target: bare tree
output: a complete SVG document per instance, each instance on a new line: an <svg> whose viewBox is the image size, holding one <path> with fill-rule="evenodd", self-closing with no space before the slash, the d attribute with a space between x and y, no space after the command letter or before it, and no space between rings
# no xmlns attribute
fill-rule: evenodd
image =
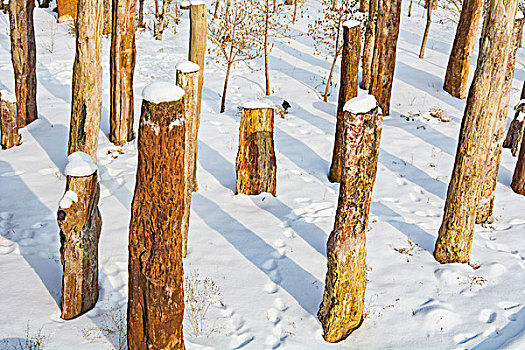
<svg viewBox="0 0 525 350"><path fill-rule="evenodd" d="M431 23L432 23L432 14L433 10L437 7L437 0L432 0L433 4L432 6L427 6L427 20L423 37L419 58L424 58L424 56L426 45Z"/></svg>

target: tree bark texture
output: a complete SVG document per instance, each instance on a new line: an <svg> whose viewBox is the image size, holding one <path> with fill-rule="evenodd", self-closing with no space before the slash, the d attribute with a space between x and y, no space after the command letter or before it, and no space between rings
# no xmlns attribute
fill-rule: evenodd
<svg viewBox="0 0 525 350"><path fill-rule="evenodd" d="M237 176L236 187L237 193L243 193L247 195L257 195L263 192L268 192L275 196L276 194L276 159L274 149L273 131L274 123L274 112L273 108L251 108L243 107L240 125L239 142L239 147L236 162L236 172Z"/></svg>
<svg viewBox="0 0 525 350"><path fill-rule="evenodd" d="M370 3L371 0L360 0L359 3L359 11L364 13L367 12L368 12Z"/></svg>
<svg viewBox="0 0 525 350"><path fill-rule="evenodd" d="M358 77L361 48L361 31L359 26L349 27L343 25L343 49L341 62L340 81L340 85L338 101L337 118L333 152L332 161L329 173L329 180L332 182L341 182L342 145L343 140L343 107L347 102L358 95Z"/></svg>
<svg viewBox="0 0 525 350"><path fill-rule="evenodd" d="M334 227L327 244L327 258L328 268L326 276L324 295L318 313L318 317L322 324L324 332L323 337L327 342L337 342L346 338L357 328L361 325L363 319L364 301L366 285L366 237L365 232L367 228L372 191L376 176L382 125L382 119L377 107L365 113L354 114L344 111L344 159L343 172Z"/></svg>
<svg viewBox="0 0 525 350"><path fill-rule="evenodd" d="M427 6L427 19L421 47L420 51L419 58L424 58L425 50L431 23L432 23L432 12L434 8L434 6ZM435 3L435 4L437 8L437 3Z"/></svg>
<svg viewBox="0 0 525 350"><path fill-rule="evenodd" d="M102 99L102 68L100 63L101 51L101 43L103 20L103 0L79 0L76 30L76 54L73 68L72 91L72 100L68 154L81 151L90 155L96 163Z"/></svg>
<svg viewBox="0 0 525 350"><path fill-rule="evenodd" d="M132 0L113 0L113 22L110 59L110 86L111 102L110 127L109 140L115 144L121 146L133 139L134 102L133 93L133 79L134 73L136 52L135 43L135 23L136 1Z"/></svg>
<svg viewBox="0 0 525 350"><path fill-rule="evenodd" d="M518 156L523 136L525 125L523 122L523 116L525 112L525 103L521 103L525 98L525 81L523 85L519 104L515 108L516 111L513 119L510 124L508 132L503 144L503 148L511 148L511 152L514 157ZM521 23L525 22L525 19L519 19ZM522 34L518 34L518 41L520 36Z"/></svg>
<svg viewBox="0 0 525 350"><path fill-rule="evenodd" d="M112 25L113 9L112 11L113 5L113 1L116 1L114 0L103 0L104 2L104 20L103 31L103 35L108 35L112 33ZM133 14L129 13L125 13L130 16ZM134 4L134 9L136 6L136 4Z"/></svg>
<svg viewBox="0 0 525 350"><path fill-rule="evenodd" d="M78 200L66 208L59 207L57 213L58 223L60 230L60 251L63 270L62 284L61 319L70 319L78 316L88 311L94 307L98 298L98 244L101 231L102 221L98 206L100 189L96 172L90 176L78 177L67 176L66 191L71 191L77 194Z"/></svg>
<svg viewBox="0 0 525 350"><path fill-rule="evenodd" d="M56 0L57 5L58 17L58 23L74 21L77 17L77 0Z"/></svg>
<svg viewBox="0 0 525 350"><path fill-rule="evenodd" d="M429 8L429 3L432 2L432 4L431 9L433 10L437 9L437 0L425 0L424 8L427 9Z"/></svg>
<svg viewBox="0 0 525 350"><path fill-rule="evenodd" d="M177 101L154 103L143 100L138 141L138 164L135 189L132 207L129 242L129 272L128 331L127 336L129 349L184 349L183 332L182 326L184 310L182 248L181 230L184 202L184 162L185 144L184 97Z"/></svg>
<svg viewBox="0 0 525 350"><path fill-rule="evenodd" d="M197 135L198 133L196 120L198 117L197 111L198 97L198 92L199 70L188 72L177 69L176 74L176 84L185 91L184 99L185 105L185 142L184 165L184 211L181 232L183 242L182 247L182 258L186 257L187 253L187 246L189 223L191 199L193 190L197 188L195 173L195 169L198 144Z"/></svg>
<svg viewBox="0 0 525 350"><path fill-rule="evenodd" d="M377 100L380 108L382 109L383 115L389 115L390 111L390 104L394 71L395 67L397 41L399 32L399 28L401 9L401 0L378 0L378 9L377 16L376 33L371 72L371 82L369 91Z"/></svg>
<svg viewBox="0 0 525 350"><path fill-rule="evenodd" d="M16 102L12 102L2 98L1 93L0 94L0 113L1 141L1 145L2 149L8 149L20 145L21 141L21 137L18 131L17 117L16 110Z"/></svg>
<svg viewBox="0 0 525 350"><path fill-rule="evenodd" d="M479 28L483 10L483 0L464 0L463 3L454 41L448 62L443 89L455 97L462 99L467 98L467 93L469 69L475 45L475 42Z"/></svg>
<svg viewBox="0 0 525 350"><path fill-rule="evenodd" d="M441 263L469 263L469 258L474 229L479 191L483 178L482 173L494 134L500 106L501 94L504 84L511 41L512 29L516 13L517 1L495 0L490 0L488 14L485 19L482 37L480 41L480 52L476 70L469 93L461 127L454 167L448 190L443 219L436 244L434 255L437 261Z"/></svg>
<svg viewBox="0 0 525 350"><path fill-rule="evenodd" d="M513 190L515 192L522 195L525 195L525 146L524 144L525 138L522 138L522 144L519 153L511 184L511 187Z"/></svg>
<svg viewBox="0 0 525 350"><path fill-rule="evenodd" d="M485 165L482 169L482 183L481 183L476 214L476 223L484 223L492 216L495 197L495 192L503 145L505 131L507 125L508 113L512 83L514 75L516 58L516 52L518 48L518 35L520 24L520 20L515 20L512 32L511 40L511 44L509 49L508 58L505 74L503 88L500 92L500 102L495 129L487 156Z"/></svg>
<svg viewBox="0 0 525 350"><path fill-rule="evenodd" d="M137 26L140 28L145 28L144 17L144 0L139 0L138 17Z"/></svg>
<svg viewBox="0 0 525 350"><path fill-rule="evenodd" d="M376 35L377 15L378 0L370 0L369 8L367 13L369 14L366 26L364 44L363 50L362 69L362 84L361 88L365 90L369 90L371 81L371 74L372 62L374 53L375 39Z"/></svg>
<svg viewBox="0 0 525 350"><path fill-rule="evenodd" d="M36 92L37 88L36 65L36 52L35 37L33 21L33 13L35 4L33 0L14 0L9 2L9 13L11 40L11 55L14 73L15 87L15 93L17 104L17 116L18 126L21 128L36 120L38 116L37 109Z"/></svg>

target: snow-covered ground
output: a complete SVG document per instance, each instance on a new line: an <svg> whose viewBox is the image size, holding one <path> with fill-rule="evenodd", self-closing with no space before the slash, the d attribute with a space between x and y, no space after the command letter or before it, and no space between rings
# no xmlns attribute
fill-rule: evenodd
<svg viewBox="0 0 525 350"><path fill-rule="evenodd" d="M372 203L368 237L366 317L362 326L346 340L337 344L325 344L316 314L322 297L326 269L325 244L333 225L339 186L328 182L327 177L334 137L337 85L326 104L318 94L331 63L313 55L311 39L304 35L276 42L270 60L274 104L286 99L293 106L285 119L276 118L277 197L266 194L256 196L234 195L239 118L237 106L246 101L264 98L263 73L240 66L233 72L225 114L218 113L225 70L210 59L206 63L198 165L199 190L192 198L188 257L184 263L186 274L212 280L222 290L205 319L204 336L196 337L185 319L185 341L188 349L267 348L299 349L344 348L477 348L525 348L525 198L513 193L509 186L516 159L505 148L498 180L494 224L477 226L470 258L478 268L459 264L439 265L432 255L455 153L457 138L465 102L449 96L441 87L455 29L453 25L432 24L424 61L418 58L425 17L424 9L414 2L412 18L406 17L408 1L404 3L390 117L385 120L376 182ZM104 95L98 157L101 186L102 235L100 242L100 299L95 309L71 321L60 320L61 267L59 257L59 236L55 213L66 184L64 174L70 110L74 37L68 33L68 24L57 24L48 10L35 9L38 56L38 87L39 119L22 131L23 145L0 153L0 348L8 348L26 337L26 325L31 338L41 328L49 349L107 349L116 343L116 333L104 335L98 329L118 332L126 324L109 320L124 315L127 301L127 237L137 162L136 142L117 148L108 141L109 79L109 37L103 43ZM137 31L137 63L135 79L136 129L143 87L156 80L173 81L176 63L187 56L188 19L185 11L176 35L167 32L163 41L155 41L149 31ZM0 15L0 89L14 90L7 15ZM510 106L516 104L525 74L525 50L519 49ZM432 108L442 109L452 121L447 124L429 116ZM298 33L306 33L309 20L305 17L293 28ZM309 1L310 13L315 16L319 1ZM472 76L477 58L475 53L471 69Z"/></svg>

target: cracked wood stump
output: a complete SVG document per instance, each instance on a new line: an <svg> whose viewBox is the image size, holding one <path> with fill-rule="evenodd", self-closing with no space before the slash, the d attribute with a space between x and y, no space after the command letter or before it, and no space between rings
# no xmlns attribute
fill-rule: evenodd
<svg viewBox="0 0 525 350"><path fill-rule="evenodd" d="M477 224L485 223L492 216L493 212L497 179L500 163L504 139L505 132L507 124L511 90L514 76L516 57L519 42L518 37L521 19L516 19L512 32L511 41L505 73L503 88L500 92L500 102L495 129L487 156L486 162L482 170L482 181L477 201L476 220Z"/></svg>
<svg viewBox="0 0 525 350"><path fill-rule="evenodd" d="M182 88L185 93L184 101L185 105L185 137L184 176L184 212L181 231L183 241L182 252L182 257L185 258L187 254L187 245L189 225L190 210L192 193L197 187L194 177L198 143L197 142L198 126L196 120L198 117L197 111L198 97L198 84L200 67L194 63L187 61L177 65L176 72L176 85Z"/></svg>
<svg viewBox="0 0 525 350"><path fill-rule="evenodd" d="M144 89L138 140L138 163L129 234L129 288L127 337L129 349L184 349L182 324L184 312L183 282L182 245L181 231L184 203L184 160L185 148L184 91L173 84L163 83L153 83ZM158 90L171 89L166 98L161 100L148 97L148 91Z"/></svg>
<svg viewBox="0 0 525 350"><path fill-rule="evenodd" d="M358 95L358 77L361 46L361 32L359 22L355 21L348 21L343 24L343 49L341 61L340 84L338 103L336 127L332 160L329 172L329 180L332 182L341 182L342 143L343 119L343 108L345 103Z"/></svg>
<svg viewBox="0 0 525 350"><path fill-rule="evenodd" d="M345 339L361 325L363 318L366 277L365 265L366 261L366 235L372 191L376 176L382 125L382 116L378 114L377 103L372 95L364 95L351 100L345 105L343 138L344 159L337 211L334 226L327 243L327 270L323 300L318 311L318 317L323 327L325 340L329 342L337 342Z"/></svg>
<svg viewBox="0 0 525 350"><path fill-rule="evenodd" d="M473 237L479 193L483 181L482 171L486 164L487 157L496 127L500 103L511 44L511 37L518 1L490 0L488 14L485 18L480 44L481 48L473 81L471 85L462 122L453 170L448 189L442 222L435 247L434 256L439 263L469 263L471 246Z"/></svg>
<svg viewBox="0 0 525 350"><path fill-rule="evenodd" d="M375 42L371 70L371 76L369 93L375 96L383 115L389 115L393 78L396 61L396 52L399 30L401 7L401 0L378 0L378 5Z"/></svg>
<svg viewBox="0 0 525 350"><path fill-rule="evenodd" d="M248 195L257 195L263 192L268 192L275 196L276 194L276 159L274 149L273 131L274 127L274 109L267 105L257 102L244 104L242 111L239 136L239 147L236 162L236 192Z"/></svg>
<svg viewBox="0 0 525 350"><path fill-rule="evenodd" d="M33 14L35 3L33 0L17 0L15 1L9 1L9 15L11 39L11 56L14 72L15 88L15 92L17 107L17 121L20 128L24 127L38 118L36 95L37 86L36 65L36 52L35 37L33 21Z"/></svg>
<svg viewBox="0 0 525 350"><path fill-rule="evenodd" d="M1 145L2 149L8 149L20 145L21 141L21 137L18 130L17 118L16 109L16 100L13 95L4 90L0 92L0 115L1 141Z"/></svg>
<svg viewBox="0 0 525 350"><path fill-rule="evenodd" d="M57 0L58 22L60 23L64 22L75 21L75 20L77 16L77 0Z"/></svg>
<svg viewBox="0 0 525 350"><path fill-rule="evenodd" d="M369 90L371 81L371 73L375 42L376 33L377 17L377 12L378 0L370 0L369 6L367 10L368 12L368 18L366 24L364 43L363 49L362 70L362 77L361 88L365 90Z"/></svg>
<svg viewBox="0 0 525 350"><path fill-rule="evenodd" d="M60 203L57 214L57 219L60 230L60 252L63 269L61 308L61 318L67 320L78 316L88 311L94 307L97 301L99 293L98 286L98 246L101 230L102 222L98 206L100 192L97 173L91 175L79 177L67 176L66 193ZM67 197L74 192L73 198Z"/></svg>
<svg viewBox="0 0 525 350"><path fill-rule="evenodd" d="M133 91L133 82L136 52L135 43L135 13L136 1L132 0L114 0L111 43L110 62L110 92L111 96L110 117L110 125L109 140L116 145L121 146L125 144L133 139L134 104Z"/></svg>
<svg viewBox="0 0 525 350"><path fill-rule="evenodd" d="M467 98L467 93L469 69L474 49L480 22L482 17L483 7L483 0L464 0L462 6L461 12L452 49L450 54L444 81L443 89L453 96L462 99Z"/></svg>

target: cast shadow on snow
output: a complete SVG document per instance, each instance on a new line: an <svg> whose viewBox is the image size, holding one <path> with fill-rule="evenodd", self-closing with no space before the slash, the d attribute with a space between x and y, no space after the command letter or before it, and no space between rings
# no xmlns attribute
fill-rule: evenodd
<svg viewBox="0 0 525 350"><path fill-rule="evenodd" d="M523 341L525 333L525 307L522 307L519 311L509 317L509 321L502 329L498 329L487 337L485 340L472 348L474 350L485 350L501 348L519 348L519 344ZM513 340L517 340L514 343Z"/></svg>
<svg viewBox="0 0 525 350"><path fill-rule="evenodd" d="M234 193L236 192L235 168L232 163L225 159L221 154L211 147L206 144L203 140L199 140L199 154L198 159L199 165L216 178L223 187L230 190ZM209 160L212 159L212 162L202 160Z"/></svg>
<svg viewBox="0 0 525 350"><path fill-rule="evenodd" d="M197 215L212 229L219 233L231 244L249 261L256 267L267 275L269 279L289 293L298 303L302 308L315 317L321 299L322 293L321 287L323 283L310 273L306 271L287 256L281 256L277 250L267 243L255 233L227 213L218 205L214 202L197 193L194 194L192 199L193 203L192 207ZM280 256L279 265L282 271L286 271L286 275L281 278L278 274L272 273L263 267L267 260L275 258Z"/></svg>

